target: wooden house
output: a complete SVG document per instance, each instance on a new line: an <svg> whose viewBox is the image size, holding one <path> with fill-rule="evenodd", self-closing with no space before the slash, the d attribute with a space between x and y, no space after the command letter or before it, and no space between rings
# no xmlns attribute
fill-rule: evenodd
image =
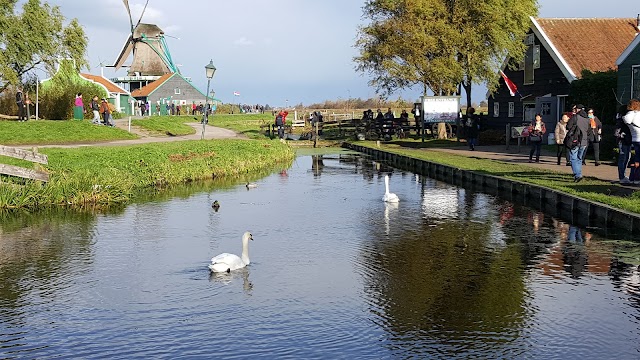
<svg viewBox="0 0 640 360"><path fill-rule="evenodd" d="M616 69L616 59L636 37L637 32L636 19L628 18L531 18L531 28L524 40L527 47L525 59L521 64L510 64L507 58L502 68L506 76L517 86L519 94L512 96L502 78L499 87L493 94L488 94L489 113L488 126L501 128L508 123L516 125L531 121L536 113L540 113L547 124L555 124L563 112L568 111L571 105L567 103L571 82L580 78L583 70L595 72Z"/></svg>
<svg viewBox="0 0 640 360"><path fill-rule="evenodd" d="M159 79L141 88L134 90L131 94L135 99L144 103L149 102L152 114L157 114L156 105L159 105L161 115L166 114L166 105L169 104L181 105L204 104L206 100L205 94L198 89L188 80L178 73L170 73L161 76ZM219 102L219 100L209 97L209 102Z"/></svg>
<svg viewBox="0 0 640 360"><path fill-rule="evenodd" d="M129 115L132 115L132 104L133 98L130 93L103 76L81 73L80 76L87 80L98 84L104 88L109 95L108 101L114 105L118 112Z"/></svg>
<svg viewBox="0 0 640 360"><path fill-rule="evenodd" d="M636 36L635 38L627 47L618 58L616 62L618 70L617 98L621 103L626 104L632 98L640 99L640 36ZM640 15L636 21L636 25L640 31Z"/></svg>

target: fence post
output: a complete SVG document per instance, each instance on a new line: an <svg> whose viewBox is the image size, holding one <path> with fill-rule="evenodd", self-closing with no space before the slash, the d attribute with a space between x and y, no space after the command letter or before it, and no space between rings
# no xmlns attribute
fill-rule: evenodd
<svg viewBox="0 0 640 360"><path fill-rule="evenodd" d="M508 151L510 144L511 131L511 127L510 123L507 123L506 126L506 148Z"/></svg>

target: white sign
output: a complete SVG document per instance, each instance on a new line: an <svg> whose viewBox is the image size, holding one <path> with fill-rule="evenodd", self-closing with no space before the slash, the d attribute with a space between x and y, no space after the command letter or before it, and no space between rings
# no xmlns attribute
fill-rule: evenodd
<svg viewBox="0 0 640 360"><path fill-rule="evenodd" d="M431 97L425 97L423 103L424 123L438 123L442 122L447 123L456 123L459 115L459 109L460 97L456 96L435 96Z"/></svg>

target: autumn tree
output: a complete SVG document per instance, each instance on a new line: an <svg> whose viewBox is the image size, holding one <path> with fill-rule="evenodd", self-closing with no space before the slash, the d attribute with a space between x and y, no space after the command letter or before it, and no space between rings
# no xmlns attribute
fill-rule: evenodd
<svg viewBox="0 0 640 360"><path fill-rule="evenodd" d="M50 73L54 72L55 65L60 58L73 59L78 70L88 65L85 57L88 40L83 29L76 19L71 20L65 27L65 21L58 6L51 6L38 0L28 0L23 4L21 13L15 11L16 0L0 0L1 11L0 16L0 46L3 50L0 56L0 92L4 91L9 85L21 83L24 76L36 68L41 66Z"/></svg>
<svg viewBox="0 0 640 360"><path fill-rule="evenodd" d="M356 69L372 76L370 84L379 91L387 94L399 89L406 89L418 84L422 86L424 94L428 88L436 95L453 94L459 84L466 90L467 104L471 103L471 84L487 83L490 90L498 84L497 72L503 60L508 56L518 61L523 58L525 48L522 40L530 24L529 16L537 15L537 0L368 0L363 8L364 16L371 23L360 28L356 44L360 54L355 59Z"/></svg>

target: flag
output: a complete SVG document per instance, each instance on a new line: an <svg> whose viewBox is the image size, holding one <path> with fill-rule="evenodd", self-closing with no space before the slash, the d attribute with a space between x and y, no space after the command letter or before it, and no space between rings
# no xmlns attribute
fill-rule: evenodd
<svg viewBox="0 0 640 360"><path fill-rule="evenodd" d="M240 93L236 91L234 91L233 94L235 96L240 96Z"/></svg>
<svg viewBox="0 0 640 360"><path fill-rule="evenodd" d="M511 96L515 96L518 92L516 85L510 80L502 70L500 70L500 74L504 80L508 88L511 95Z"/></svg>

